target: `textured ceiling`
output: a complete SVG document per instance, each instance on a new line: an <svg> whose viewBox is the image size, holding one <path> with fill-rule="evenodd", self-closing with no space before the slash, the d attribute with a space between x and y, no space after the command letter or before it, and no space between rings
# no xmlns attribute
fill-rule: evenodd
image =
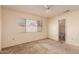
<svg viewBox="0 0 79 59"><path fill-rule="evenodd" d="M50 10L48 12L47 9L42 5L6 5L8 6L4 6L2 7L13 9L19 11L31 13L35 15L41 16L44 17L54 17L63 13L64 13L65 10L76 11L74 10L79 10L79 6L77 5L52 5L48 6L50 7Z"/></svg>

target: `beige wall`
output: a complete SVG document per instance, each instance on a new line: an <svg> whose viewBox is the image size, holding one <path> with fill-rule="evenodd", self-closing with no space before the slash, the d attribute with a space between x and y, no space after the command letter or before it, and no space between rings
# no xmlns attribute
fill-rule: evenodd
<svg viewBox="0 0 79 59"><path fill-rule="evenodd" d="M41 39L47 38L47 19L37 16L32 15L25 13L13 10L5 8L3 8L3 37L2 44L2 48L11 46L19 44L28 42ZM26 18L27 19L28 18L36 20L42 20L43 27L42 28L42 32L30 33L21 33L19 32L20 28L17 23L17 20L21 18Z"/></svg>
<svg viewBox="0 0 79 59"><path fill-rule="evenodd" d="M49 37L52 39L58 40L58 20L65 19L66 19L66 43L74 45L79 46L79 11L75 11L67 13L61 15L54 18L51 18L49 21Z"/></svg>
<svg viewBox="0 0 79 59"><path fill-rule="evenodd" d="M58 40L58 25L57 21L59 20L56 20L52 18L53 19L49 19L48 24L48 37L55 40Z"/></svg>
<svg viewBox="0 0 79 59"><path fill-rule="evenodd" d="M2 15L1 17L2 13L1 6L0 7L0 49L1 51L1 46L2 34L2 33L1 29L2 30L1 26L2 28Z"/></svg>

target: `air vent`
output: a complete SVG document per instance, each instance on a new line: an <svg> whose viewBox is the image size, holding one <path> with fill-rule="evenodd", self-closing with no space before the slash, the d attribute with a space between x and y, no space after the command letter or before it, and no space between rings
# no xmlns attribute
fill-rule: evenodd
<svg viewBox="0 0 79 59"><path fill-rule="evenodd" d="M65 10L64 13L70 12L70 10Z"/></svg>

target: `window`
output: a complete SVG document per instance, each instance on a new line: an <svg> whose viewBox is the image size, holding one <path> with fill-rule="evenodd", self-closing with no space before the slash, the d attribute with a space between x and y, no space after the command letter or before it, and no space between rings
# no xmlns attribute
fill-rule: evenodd
<svg viewBox="0 0 79 59"><path fill-rule="evenodd" d="M26 20L26 32L37 32L38 28L37 23L37 21L33 20Z"/></svg>
<svg viewBox="0 0 79 59"><path fill-rule="evenodd" d="M28 19L21 19L19 22L20 26L22 27L21 31L26 32L41 32L42 30L42 26L41 21L34 20Z"/></svg>

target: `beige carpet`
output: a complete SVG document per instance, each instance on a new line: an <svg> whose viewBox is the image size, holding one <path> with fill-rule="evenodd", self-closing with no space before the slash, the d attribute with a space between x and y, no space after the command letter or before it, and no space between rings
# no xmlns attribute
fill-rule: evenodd
<svg viewBox="0 0 79 59"><path fill-rule="evenodd" d="M21 44L16 46L6 48L5 47L1 53L5 53L14 54L60 54L69 53L67 54L71 53L69 54L74 53L72 54L77 53L79 53L79 47L74 46L63 43L58 42L50 39L45 39L41 40L28 43Z"/></svg>

